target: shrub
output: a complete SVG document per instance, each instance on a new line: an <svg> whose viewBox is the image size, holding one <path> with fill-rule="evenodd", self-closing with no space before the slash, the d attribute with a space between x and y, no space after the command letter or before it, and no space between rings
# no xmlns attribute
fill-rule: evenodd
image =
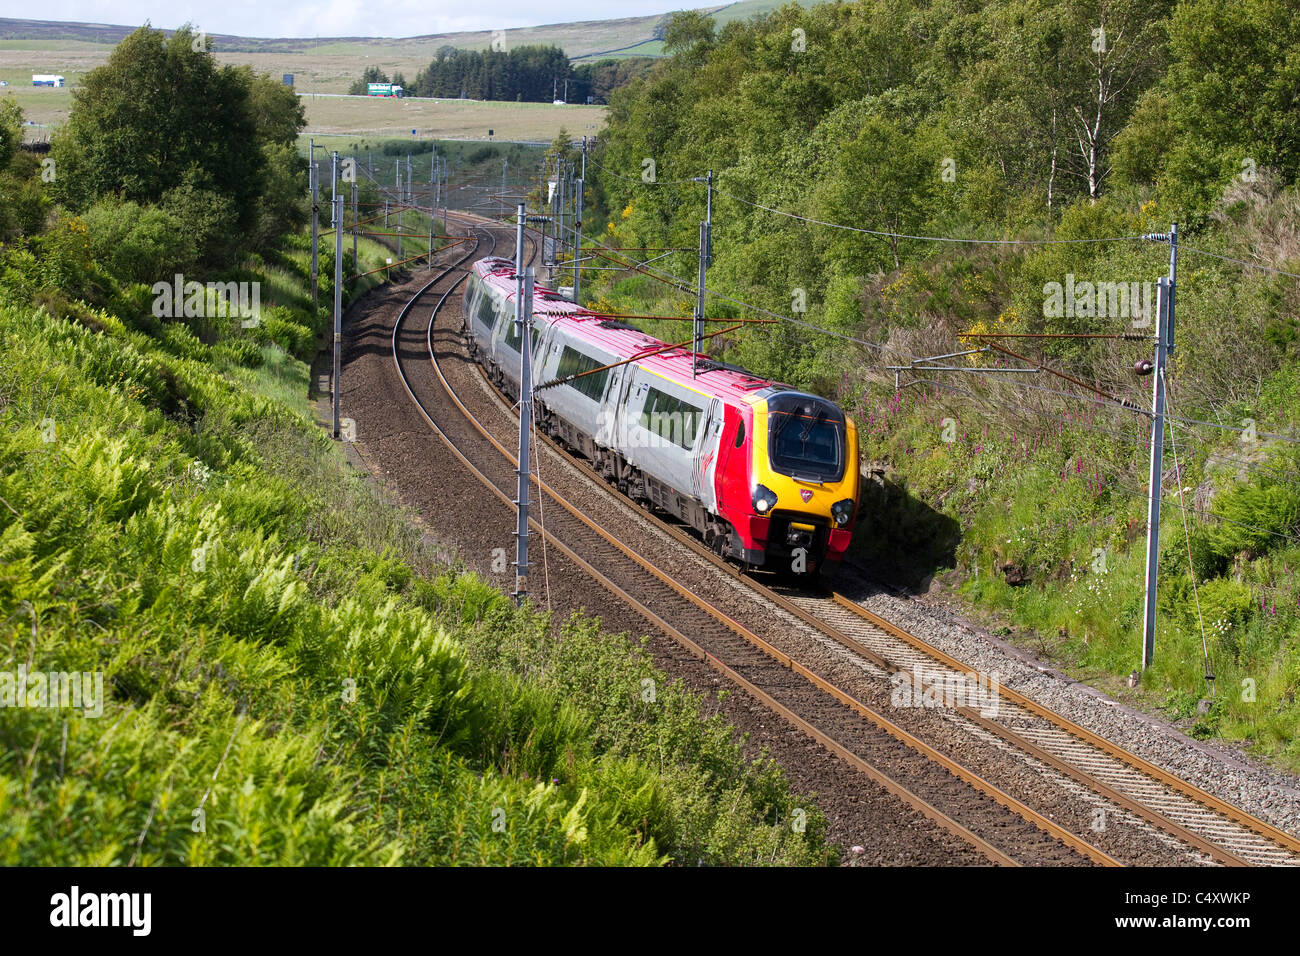
<svg viewBox="0 0 1300 956"><path fill-rule="evenodd" d="M213 349L213 356L219 362L223 361L249 368L256 368L262 365L264 358L262 351L258 344L252 338L234 338L219 342Z"/></svg>
<svg viewBox="0 0 1300 956"><path fill-rule="evenodd" d="M158 281L171 281L173 274L192 270L196 261L195 233L174 213L165 209L109 197L96 202L84 214L94 255L122 279L151 285Z"/></svg>
<svg viewBox="0 0 1300 956"><path fill-rule="evenodd" d="M302 360L308 360L315 351L316 339L313 331L299 319L304 317L301 313L283 306L275 306L268 308L263 308L258 326L253 331L253 335L256 340L265 344L274 343L286 352Z"/></svg>

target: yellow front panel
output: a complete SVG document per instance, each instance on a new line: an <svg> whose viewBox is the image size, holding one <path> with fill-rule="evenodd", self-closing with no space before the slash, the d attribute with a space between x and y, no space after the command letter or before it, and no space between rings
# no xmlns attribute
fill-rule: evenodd
<svg viewBox="0 0 1300 956"><path fill-rule="evenodd" d="M771 469L768 447L768 425L769 417L767 404L764 400L753 405L754 440L752 444L751 474L754 482L765 486L777 494L777 503L773 510L798 511L827 518L834 528L830 505L849 497L857 505L859 486L859 462L857 430L852 419L845 415L845 471L842 481L820 485L799 481ZM804 503L800 491L811 491L810 501Z"/></svg>

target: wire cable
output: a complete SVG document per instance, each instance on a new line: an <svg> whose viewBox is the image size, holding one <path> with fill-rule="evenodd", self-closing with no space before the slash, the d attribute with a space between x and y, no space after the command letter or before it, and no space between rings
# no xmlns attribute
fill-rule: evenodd
<svg viewBox="0 0 1300 956"><path fill-rule="evenodd" d="M1209 257L1218 260L1273 274L1300 279L1300 274L1291 272L1214 253L1180 244L1178 248L1180 252L1188 252Z"/></svg>
<svg viewBox="0 0 1300 956"><path fill-rule="evenodd" d="M922 235L914 235L845 225L804 216L738 197L715 186L713 190L720 195L749 206L806 223L884 238L964 244L1004 245L1092 244L1131 241L1146 241L1146 236L1137 235L1086 239L985 239Z"/></svg>
<svg viewBox="0 0 1300 956"><path fill-rule="evenodd" d="M1175 431L1171 426L1170 431L1171 447L1174 459L1175 472L1178 477L1178 493L1179 505L1185 537L1185 542L1199 629L1202 640L1205 676L1210 688L1210 699L1214 698L1214 681L1208 651L1208 646L1200 602L1196 571L1192 556L1189 528L1187 518L1187 510L1185 505L1182 472L1177 450ZM1166 373L1163 367L1159 372L1160 384L1167 408L1169 403Z"/></svg>

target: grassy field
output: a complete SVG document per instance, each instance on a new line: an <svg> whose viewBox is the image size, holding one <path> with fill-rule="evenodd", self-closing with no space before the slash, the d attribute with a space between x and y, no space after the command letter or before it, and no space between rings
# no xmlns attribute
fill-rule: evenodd
<svg viewBox="0 0 1300 956"><path fill-rule="evenodd" d="M246 64L274 76L292 72L300 92L343 93L368 65L376 65L391 75L400 71L409 81L434 59L439 49L448 45L469 50L487 49L494 39L490 32L482 31L406 38L320 38L259 39L217 35L210 38L213 48L222 62ZM120 28L24 21L0 20L0 79L30 85L31 73L61 73L71 79L103 63L124 31ZM618 50L610 56L653 55L660 51L652 36L659 15L513 29L505 31L506 48L528 44L554 44L565 50L572 59ZM651 48L626 49L650 41Z"/></svg>
<svg viewBox="0 0 1300 956"><path fill-rule="evenodd" d="M0 71L0 78L9 81L10 87L0 88L0 97L11 97L17 101L26 120L43 125L39 128L27 127L24 139L33 140L45 138L49 131L43 127L60 124L66 120L72 101L71 88L34 87L30 85L31 73L26 74L25 81L27 85L17 85L13 71ZM64 74L71 83L73 77L69 74Z"/></svg>
<svg viewBox="0 0 1300 956"><path fill-rule="evenodd" d="M594 135L604 125L606 108L601 106L556 106L549 104L455 100L377 98L303 94L308 120L307 135L361 135L409 138L412 129L418 130L417 139L487 139L491 129L496 140L552 141L562 126L575 136ZM0 90L0 94L14 96L27 119L40 126L28 128L26 138L30 140L43 138L49 126L64 123L72 103L72 88L31 87L30 72L25 74L12 70L0 70L0 77L12 85ZM69 83L75 83L79 74L65 71Z"/></svg>
<svg viewBox="0 0 1300 956"><path fill-rule="evenodd" d="M418 130L417 139L487 139L489 130L494 131L494 139L541 141L552 141L562 126L575 136L593 135L604 125L606 108L599 106L557 106L549 104L408 98L404 99L339 96L306 96L308 134L355 134L409 136L412 129Z"/></svg>
<svg viewBox="0 0 1300 956"><path fill-rule="evenodd" d="M355 58L393 53L427 63L441 47L449 45L468 50L483 50L492 43L493 31L483 30L399 38L384 37L260 38L213 34L216 49L243 54L270 54L302 56L339 55ZM621 47L651 38L656 24L673 8L666 2L663 14L542 25L504 30L507 47L531 44L555 44L575 56ZM131 31L131 27L39 21L0 20L0 47L7 49L107 49ZM776 6L768 0L758 0L759 5Z"/></svg>
<svg viewBox="0 0 1300 956"><path fill-rule="evenodd" d="M313 94L343 94L367 66L376 65L390 74L401 72L409 82L445 45L474 50L486 49L492 42L492 33L482 31L403 38L252 38L217 35L210 38L220 61L247 65L271 75L294 74L296 89L306 96L310 134L408 135L413 127L421 138L485 139L490 128L498 139L551 140L562 125L576 135L593 134L604 124L604 107L432 100L380 101ZM131 28L28 20L0 20L0 79L11 84L0 93L15 95L27 119L42 126L28 130L28 139L44 138L44 127L65 121L71 104L71 89L32 88L32 73L59 73L74 87L80 77L106 60L113 46ZM662 43L652 37L660 15L545 25L504 31L507 47L529 44L556 44L576 60L662 54ZM737 3L701 8L712 11L719 25L778 8L782 0L747 0ZM816 0L797 0L808 7Z"/></svg>

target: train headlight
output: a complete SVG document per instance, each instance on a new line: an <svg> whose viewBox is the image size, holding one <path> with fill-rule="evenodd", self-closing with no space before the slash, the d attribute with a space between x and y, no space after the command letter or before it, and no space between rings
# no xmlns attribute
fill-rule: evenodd
<svg viewBox="0 0 1300 956"><path fill-rule="evenodd" d="M854 507L854 503L852 499L844 499L835 503L831 506L831 510L835 523L839 527L846 527L852 519Z"/></svg>
<svg viewBox="0 0 1300 956"><path fill-rule="evenodd" d="M759 483L754 490L752 501L755 509L759 514L766 514L773 508L777 500L776 493Z"/></svg>

